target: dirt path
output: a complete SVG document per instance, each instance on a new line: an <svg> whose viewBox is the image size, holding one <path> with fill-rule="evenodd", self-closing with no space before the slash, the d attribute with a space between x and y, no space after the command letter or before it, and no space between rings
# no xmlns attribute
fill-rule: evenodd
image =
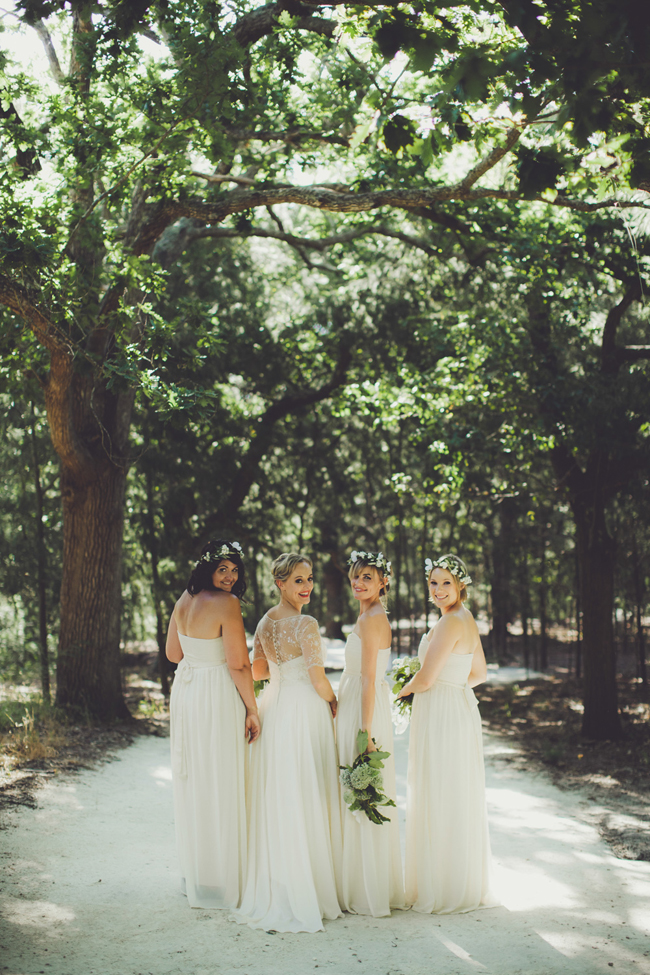
<svg viewBox="0 0 650 975"><path fill-rule="evenodd" d="M621 972L650 974L650 863L616 859L586 820L587 802L578 794L561 792L541 777L510 766L503 741L487 738L489 811L501 908L461 916L431 917L400 911L388 920L353 917L326 923L326 932L315 935L270 935L235 926L221 911L191 911L177 888L168 740L153 737L140 739L101 768L48 783L38 794L38 807L5 811L0 822L0 972L16 975L269 975L305 975L318 969L333 975L459 975L472 972L500 975L541 975ZM399 789L404 796L407 738L397 738Z"/></svg>

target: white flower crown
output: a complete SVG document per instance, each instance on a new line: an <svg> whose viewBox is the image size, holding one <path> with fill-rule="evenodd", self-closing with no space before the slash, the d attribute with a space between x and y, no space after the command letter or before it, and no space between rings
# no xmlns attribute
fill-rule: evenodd
<svg viewBox="0 0 650 975"><path fill-rule="evenodd" d="M220 561L225 558L234 555L242 559L243 553L243 549L237 541L230 543L225 543L216 551L208 552L201 556L197 565L215 563Z"/></svg>
<svg viewBox="0 0 650 975"><path fill-rule="evenodd" d="M383 572L385 576L391 575L391 562L386 560L382 552L375 553L355 550L351 552L347 563L350 567L358 561L362 561L368 565L376 567Z"/></svg>
<svg viewBox="0 0 650 975"><path fill-rule="evenodd" d="M425 559L424 565L427 578L434 567L445 569L458 578L461 583L468 585L472 583L471 577L458 558L451 556L445 556L432 561L430 558Z"/></svg>

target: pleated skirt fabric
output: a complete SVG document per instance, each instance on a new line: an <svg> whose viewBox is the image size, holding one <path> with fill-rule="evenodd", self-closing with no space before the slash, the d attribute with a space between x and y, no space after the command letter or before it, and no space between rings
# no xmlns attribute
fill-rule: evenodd
<svg viewBox="0 0 650 975"><path fill-rule="evenodd" d="M237 922L268 931L287 932L315 932L323 930L323 920L341 917L339 898L341 862L341 834L337 762L332 718L329 706L315 691L306 673L303 660L282 664L283 678L277 677L277 667L271 667L272 677L260 700L261 736L252 747L250 789L250 822L247 878L240 909L234 916ZM292 671L299 675L302 669L304 676L292 680Z"/></svg>
<svg viewBox="0 0 650 975"><path fill-rule="evenodd" d="M406 898L416 912L445 914L471 911L479 908L495 906L497 902L490 892L490 848L487 818L481 722L473 693L468 687L442 680L425 692L415 695L411 720L407 788L406 851ZM451 662L451 669L469 668L471 661L460 656Z"/></svg>
<svg viewBox="0 0 650 975"><path fill-rule="evenodd" d="M406 908L404 889L397 809L392 807L382 807L383 814L389 817L390 821L379 825L372 823L361 813L353 814L341 799L343 835L342 905L348 912L379 917L390 915L392 909ZM361 724L360 642L356 647L349 639L346 649L346 666L340 682L337 721L337 741L340 765L351 765L357 756L356 740ZM383 677L391 651L380 651L372 731L372 735L380 749L391 753L383 771L384 793L395 801L396 795L394 752L389 688Z"/></svg>
<svg viewBox="0 0 650 975"><path fill-rule="evenodd" d="M244 734L245 708L225 663L215 666L194 666L185 658L178 667L170 699L172 769L177 850L183 887L192 908L236 908L240 901L247 863L246 780L248 749Z"/></svg>

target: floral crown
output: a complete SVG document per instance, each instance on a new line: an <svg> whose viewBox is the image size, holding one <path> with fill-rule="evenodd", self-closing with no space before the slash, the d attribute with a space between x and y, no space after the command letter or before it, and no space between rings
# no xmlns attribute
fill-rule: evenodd
<svg viewBox="0 0 650 975"><path fill-rule="evenodd" d="M233 556L237 557L241 559L243 555L243 551L239 543L235 542L222 544L218 550L204 553L198 561L197 566L204 564L217 563L223 559Z"/></svg>
<svg viewBox="0 0 650 975"><path fill-rule="evenodd" d="M386 576L391 575L391 562L386 560L382 552L375 553L355 550L351 552L347 562L348 566L352 567L356 562L361 561L368 565L376 567Z"/></svg>
<svg viewBox="0 0 650 975"><path fill-rule="evenodd" d="M433 560L426 558L424 565L427 578L434 567L446 569L453 575L463 584L468 585L472 583L471 577L461 561L456 556L450 555Z"/></svg>

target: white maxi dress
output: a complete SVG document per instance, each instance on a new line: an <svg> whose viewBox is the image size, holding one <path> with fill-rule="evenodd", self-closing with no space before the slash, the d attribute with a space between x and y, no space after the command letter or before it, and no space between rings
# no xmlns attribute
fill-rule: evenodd
<svg viewBox="0 0 650 975"><path fill-rule="evenodd" d="M476 698L468 683L473 653L451 653L434 685L426 691L415 694L411 717L407 790L406 843L406 896L415 911L423 913L449 914L496 906L497 902L490 893L490 851L485 794L485 781L481 723ZM417 655L423 663L428 645L428 635L424 635Z"/></svg>
<svg viewBox="0 0 650 975"><path fill-rule="evenodd" d="M363 813L352 813L341 799L343 828L342 906L349 912L379 917L390 915L391 909L402 909L406 907L403 879L397 808L382 807L381 812L391 820L380 825L372 823ZM345 665L340 684L337 718L337 740L340 765L351 765L358 755L356 740L362 721L361 639L354 632L348 636L345 649ZM380 749L390 753L382 773L385 794L395 801L396 795L393 735L389 687L385 675L390 657L390 648L378 650L375 702L371 734Z"/></svg>
<svg viewBox="0 0 650 975"><path fill-rule="evenodd" d="M322 645L317 622L312 616L297 616L274 621L266 614L257 626L254 643L254 659L267 658L271 681L261 695L259 709L262 728L259 740L252 746L248 870L243 898L234 920L266 931L289 932L315 932L323 930L323 919L340 918L339 891L341 840L337 758L330 705L318 695L310 681L309 668L323 665Z"/></svg>
<svg viewBox="0 0 650 975"><path fill-rule="evenodd" d="M198 639L178 633L184 656L176 671L170 699L170 735L176 836L182 886L192 908L235 908L239 905L246 869L246 786L247 746L244 733L245 707L227 667L222 638Z"/></svg>

